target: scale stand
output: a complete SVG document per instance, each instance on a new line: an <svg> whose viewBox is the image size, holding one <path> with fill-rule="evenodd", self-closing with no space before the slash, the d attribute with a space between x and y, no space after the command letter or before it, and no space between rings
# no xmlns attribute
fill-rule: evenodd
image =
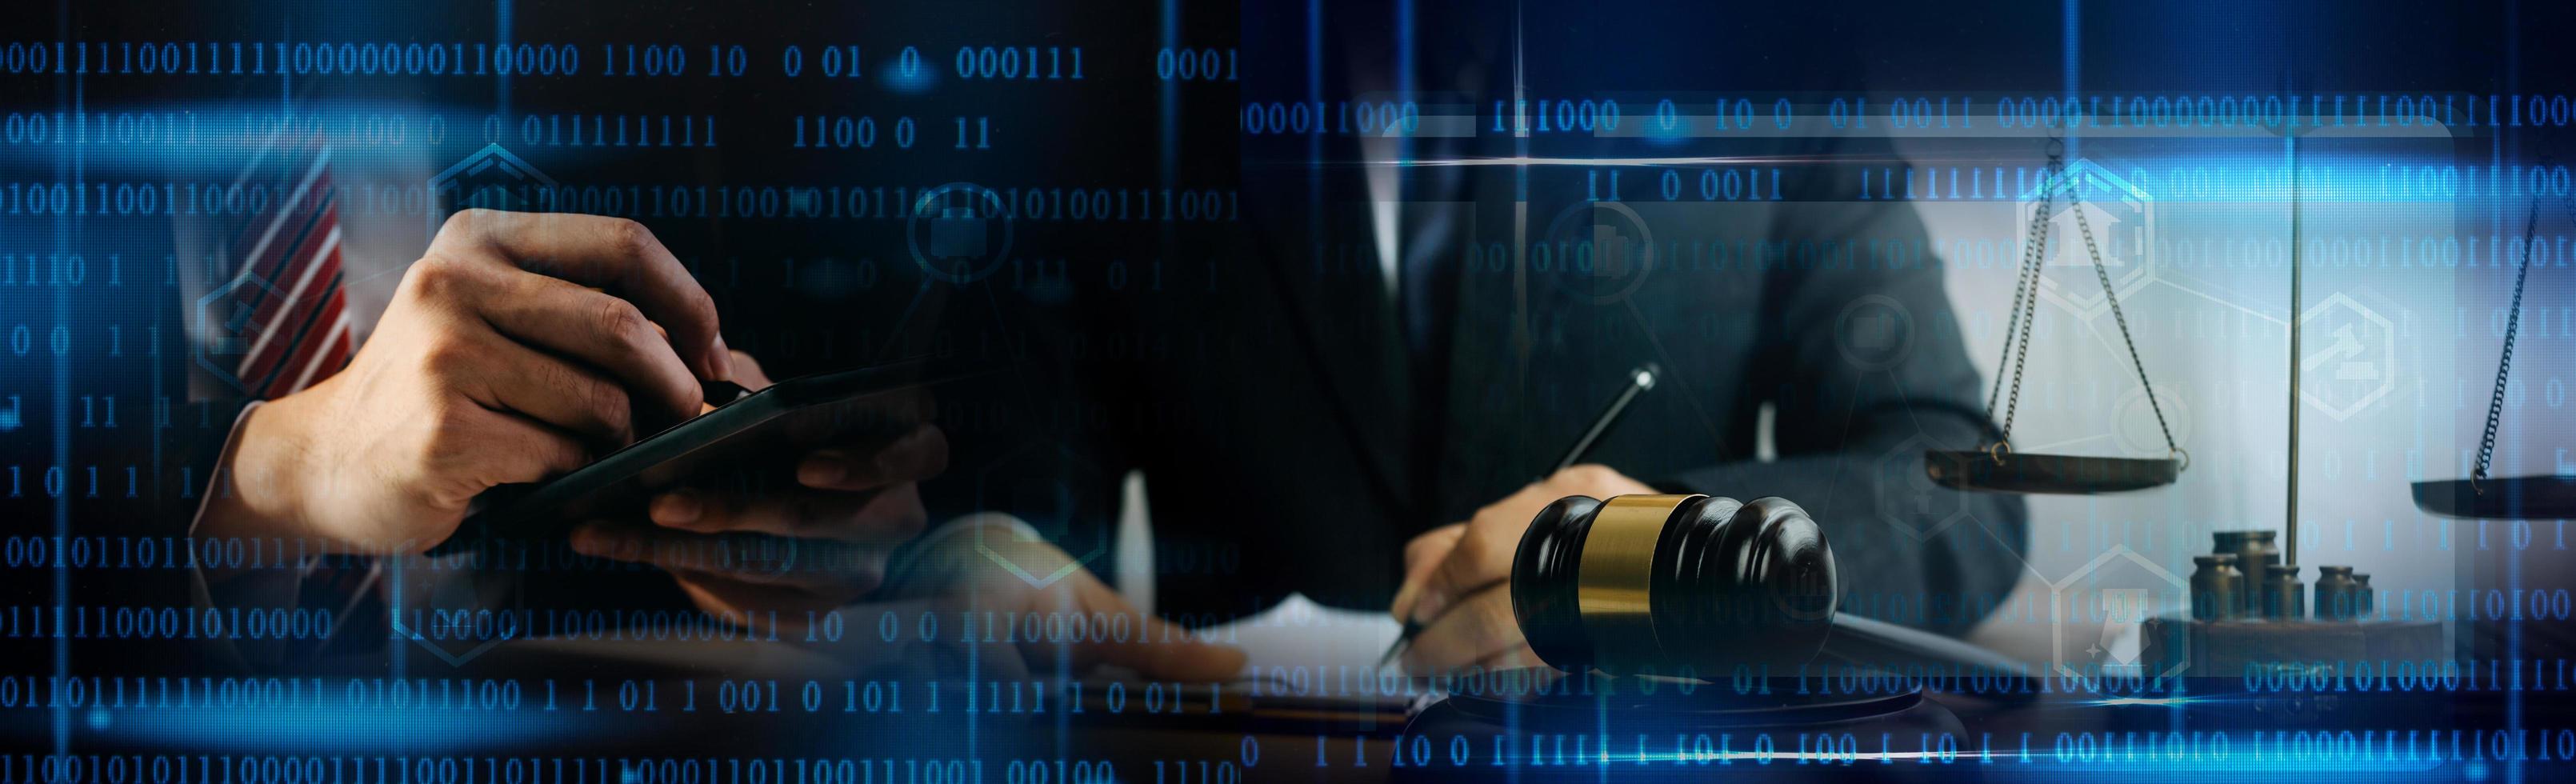
<svg viewBox="0 0 2576 784"><path fill-rule="evenodd" d="M2291 566L2298 565L2301 426L2304 405L2301 398L2303 369L2299 360L2303 344L2301 333L2304 309L2302 290L2303 268L2303 192L2301 180L2298 130L2293 127L2283 127L2289 173L2290 217L2290 276L2286 363L2288 376L2287 407L2287 472L2285 494L2284 540L2280 564ZM2267 580L2269 575L2249 574L2251 580Z"/></svg>

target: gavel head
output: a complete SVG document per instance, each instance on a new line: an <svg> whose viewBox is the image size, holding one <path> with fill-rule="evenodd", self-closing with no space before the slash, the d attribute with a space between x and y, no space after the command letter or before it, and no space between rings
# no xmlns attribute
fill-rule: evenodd
<svg viewBox="0 0 2576 784"><path fill-rule="evenodd" d="M1820 529L1801 507L1782 498L1761 498L1749 503L1701 495L1626 495L1604 501L1576 495L1545 506L1524 534L1514 561L1510 587L1517 623L1534 652L1551 666L1574 673L1593 668L1612 675L1645 674L1724 679L1739 668L1773 667L1780 675L1813 657L1823 644L1838 602L1835 561Z"/></svg>

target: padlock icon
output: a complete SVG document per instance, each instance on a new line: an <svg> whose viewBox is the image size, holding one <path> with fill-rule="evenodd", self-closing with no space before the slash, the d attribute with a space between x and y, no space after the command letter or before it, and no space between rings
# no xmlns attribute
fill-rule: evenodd
<svg viewBox="0 0 2576 784"><path fill-rule="evenodd" d="M970 183L954 182L923 191L907 211L904 242L914 262L928 275L946 282L964 284L989 275L1002 264L1013 246L1013 213L993 191Z"/></svg>
<svg viewBox="0 0 2576 784"><path fill-rule="evenodd" d="M987 221L972 206L964 207L943 207L931 223L930 255L943 258L980 258L987 253Z"/></svg>

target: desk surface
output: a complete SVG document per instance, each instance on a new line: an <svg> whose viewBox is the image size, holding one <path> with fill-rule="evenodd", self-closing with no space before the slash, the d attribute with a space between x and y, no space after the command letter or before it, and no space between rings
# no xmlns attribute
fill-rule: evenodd
<svg viewBox="0 0 2576 784"><path fill-rule="evenodd" d="M1823 780L1872 775L1883 766L1974 766L1956 773L1992 780L2060 781L2071 772L2243 773L2260 770L2336 770L2362 777L2469 779L2497 776L2518 765L2542 776L2565 775L2566 754L2539 746L2559 737L2572 711L2554 694L2521 700L2523 738L2514 739L2504 720L2509 693L2375 692L2290 695L2213 695L2202 698L2148 698L2057 692L2019 703L1941 695L1929 698L1955 715L1966 732L1956 739L1958 756L1945 762L1907 758L1881 763L1878 734L1850 724L1772 738L1770 773L1808 771ZM1209 763L1208 781L1334 781L1443 780L1452 753L1463 750L1473 779L1494 780L1511 767L1491 767L1493 747L1527 745L1529 737L1451 739L1406 735L1402 726L1265 727L1260 730L1123 723L1067 725L1064 744L1108 759L1130 780L1183 781L1181 767ZM1751 733L1740 732L1709 747L1725 751L1700 758L1659 753L1684 739L1620 731L1623 717L1606 716L1607 764L1573 762L1595 777L1662 780L1671 769L1728 764L1762 768ZM1797 748L1821 749L1816 737L1830 740L1840 759L1797 760ZM1540 737L1560 754L1568 741L1588 749L1584 737ZM1399 758L1430 760L1431 776L1419 776Z"/></svg>

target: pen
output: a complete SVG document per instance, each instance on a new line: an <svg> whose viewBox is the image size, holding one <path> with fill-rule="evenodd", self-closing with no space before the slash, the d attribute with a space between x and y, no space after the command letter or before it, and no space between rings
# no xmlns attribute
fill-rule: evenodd
<svg viewBox="0 0 2576 784"><path fill-rule="evenodd" d="M1538 477L1533 481L1542 481L1554 473L1570 467L1580 461L1603 434L1611 427L1638 396L1654 387L1661 372L1659 364L1649 361L1636 367L1629 372L1626 386L1619 391L1592 423L1568 449L1549 472ZM1381 669L1396 660L1425 626L1420 620L1407 618L1398 637L1382 655L1376 666Z"/></svg>

